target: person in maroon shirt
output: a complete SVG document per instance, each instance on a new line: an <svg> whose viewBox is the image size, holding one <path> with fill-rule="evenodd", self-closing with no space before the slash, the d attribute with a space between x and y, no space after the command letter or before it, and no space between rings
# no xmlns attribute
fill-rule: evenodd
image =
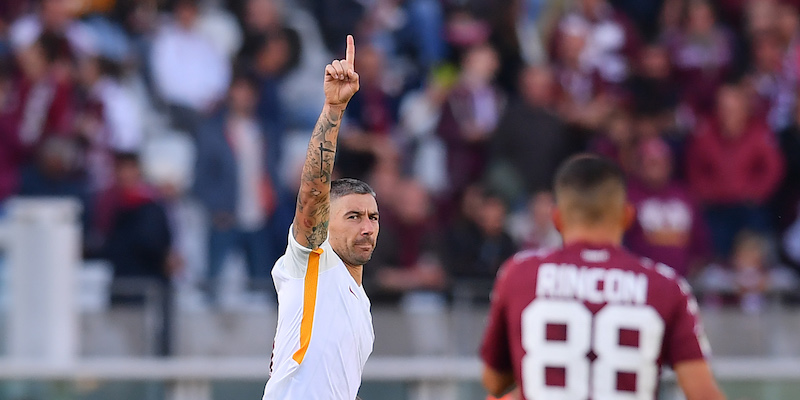
<svg viewBox="0 0 800 400"><path fill-rule="evenodd" d="M628 199L637 210L637 217L625 237L625 245L635 253L669 265L681 276L689 276L693 268L701 265L711 257L711 245L709 231L699 207L684 184L675 179L673 173L673 156L670 147L660 138L651 138L639 143L636 167L628 188Z"/></svg>
<svg viewBox="0 0 800 400"><path fill-rule="evenodd" d="M55 34L45 34L27 48L18 49L15 55L18 71L8 78L5 96L0 97L0 201L17 191L19 183L19 171L22 166L29 163L43 142L50 137L67 137L71 135L74 107L72 103L74 92L73 84L64 73L63 66L69 58L66 39Z"/></svg>
<svg viewBox="0 0 800 400"><path fill-rule="evenodd" d="M524 400L559 398L581 400L623 398L656 399L661 365L671 365L688 400L721 400L725 398L717 386L707 362L708 345L697 315L697 305L686 282L668 266L635 256L620 248L623 234L634 218L634 208L627 203L624 174L613 162L597 156L579 155L567 160L558 171L555 182L556 205L554 219L563 236L565 248L548 255L535 252L518 253L502 267L495 284L488 324L479 353L484 363L483 384L492 395L499 397L516 383Z"/></svg>
<svg viewBox="0 0 800 400"><path fill-rule="evenodd" d="M763 119L752 115L746 92L740 86L726 85L721 88L717 95L716 116L700 123L689 141L686 157L686 170L690 192L697 197L704 209L704 214L710 228L713 245L718 256L724 258L729 257L735 235L744 229L767 233L771 229L767 207L768 201L778 188L785 171L785 163L775 137Z"/></svg>
<svg viewBox="0 0 800 400"><path fill-rule="evenodd" d="M734 56L733 40L730 32L718 23L711 2L704 0L697 0L688 4L682 29L677 31L665 31L664 37L676 74L677 81L682 93L681 97L695 116L701 118L709 113L713 112L714 95L731 73Z"/></svg>

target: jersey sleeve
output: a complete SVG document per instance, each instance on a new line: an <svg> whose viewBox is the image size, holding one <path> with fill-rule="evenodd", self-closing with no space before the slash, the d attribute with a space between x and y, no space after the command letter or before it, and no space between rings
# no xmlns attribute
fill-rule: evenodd
<svg viewBox="0 0 800 400"><path fill-rule="evenodd" d="M508 319L506 318L507 298L507 287L508 265L501 268L492 291L490 308L487 326L480 349L480 356L485 364L496 371L504 372L512 370L512 363L510 351L510 341L508 335Z"/></svg>
<svg viewBox="0 0 800 400"><path fill-rule="evenodd" d="M288 233L288 243L284 258L284 262L281 264L286 273L293 278L303 278L307 272L310 255L313 250L302 245L294 238L293 231L293 226L290 226ZM324 243L318 248L323 249L324 258L330 256L330 254L324 254L330 252L329 239L326 239Z"/></svg>
<svg viewBox="0 0 800 400"><path fill-rule="evenodd" d="M673 366L681 362L702 359L710 356L710 347L703 327L698 314L698 305L687 282L681 278L679 282L679 300L674 316L671 321L672 325L667 330L668 337L665 338L665 363Z"/></svg>

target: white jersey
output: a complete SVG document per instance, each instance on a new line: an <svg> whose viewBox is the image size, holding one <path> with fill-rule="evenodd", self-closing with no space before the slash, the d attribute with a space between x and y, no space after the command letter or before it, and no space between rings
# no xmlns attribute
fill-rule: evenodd
<svg viewBox="0 0 800 400"><path fill-rule="evenodd" d="M334 252L327 239L318 249L312 250L299 244L294 238L290 226L289 241L286 252L276 263L271 272L278 295L278 321L272 356L270 377L266 385L263 400L354 400L360 387L363 368L373 348L374 336L369 300L363 288L357 284L338 255Z"/></svg>

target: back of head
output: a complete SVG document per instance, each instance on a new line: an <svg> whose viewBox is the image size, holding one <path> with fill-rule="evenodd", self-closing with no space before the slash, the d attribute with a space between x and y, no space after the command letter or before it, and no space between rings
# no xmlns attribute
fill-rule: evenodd
<svg viewBox="0 0 800 400"><path fill-rule="evenodd" d="M555 182L555 190L556 204L560 214L562 224L568 226L575 226L592 227L612 223L623 225L626 201L626 192L625 177L621 169L613 162L600 156L581 154L572 157L565 161L556 173Z"/></svg>

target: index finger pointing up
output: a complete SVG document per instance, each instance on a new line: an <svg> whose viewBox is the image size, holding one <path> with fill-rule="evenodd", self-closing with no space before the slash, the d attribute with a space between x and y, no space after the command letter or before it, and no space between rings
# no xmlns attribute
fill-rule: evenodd
<svg viewBox="0 0 800 400"><path fill-rule="evenodd" d="M346 61L348 62L350 66L354 66L355 52L355 50L354 39L352 35L347 35L346 57Z"/></svg>

